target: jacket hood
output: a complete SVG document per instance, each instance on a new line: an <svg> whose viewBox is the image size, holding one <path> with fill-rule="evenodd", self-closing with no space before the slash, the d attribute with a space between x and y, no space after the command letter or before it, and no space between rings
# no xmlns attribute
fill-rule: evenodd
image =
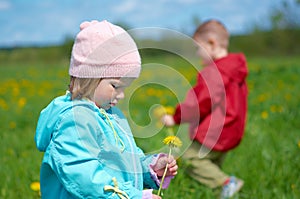
<svg viewBox="0 0 300 199"><path fill-rule="evenodd" d="M230 53L229 55L223 58L216 60L215 63L220 71L220 72L226 76L231 78L231 81L235 81L239 83L243 82L247 76L248 72L246 64L246 60L245 56L241 53Z"/></svg>
<svg viewBox="0 0 300 199"><path fill-rule="evenodd" d="M87 105L91 106L90 102L88 102L84 100L80 100L72 101L71 99L71 95L72 94L68 93L66 95L55 98L46 108L41 111L38 121L35 137L35 141L37 148L41 151L46 151L46 149L50 143L52 137L56 127L57 123L62 117L63 113L72 108L75 106L82 105Z"/></svg>
<svg viewBox="0 0 300 199"><path fill-rule="evenodd" d="M38 121L37 128L36 127L35 141L37 148L41 151L45 151L51 140L54 129L56 124L59 119L59 114L60 116L63 112L71 107L73 103L72 102L69 94L66 94L68 95L58 97L53 100L46 108L41 111Z"/></svg>

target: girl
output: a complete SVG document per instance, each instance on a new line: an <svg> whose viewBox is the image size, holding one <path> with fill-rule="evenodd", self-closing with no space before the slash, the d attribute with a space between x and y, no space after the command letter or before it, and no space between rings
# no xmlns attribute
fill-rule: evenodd
<svg viewBox="0 0 300 199"><path fill-rule="evenodd" d="M81 30L76 37L72 52L69 73L71 77L70 88L66 95L58 97L51 102L41 113L38 121L35 138L36 145L39 150L45 152L41 167L41 190L42 198L111 198L132 199L161 198L151 193L153 188L159 188L160 178L163 174L164 168L167 162L169 163L168 172L168 178L162 186L166 188L171 178L177 174L177 164L173 157L169 159L164 154L145 156L141 149L137 147L126 119L120 110L115 106L124 96L124 89L130 85L134 79L139 76L141 65L140 56L133 40L123 29L106 21L83 22L80 27Z"/></svg>

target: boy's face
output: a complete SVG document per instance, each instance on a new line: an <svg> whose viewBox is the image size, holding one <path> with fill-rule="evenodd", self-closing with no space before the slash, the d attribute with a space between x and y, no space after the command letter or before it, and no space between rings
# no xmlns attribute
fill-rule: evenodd
<svg viewBox="0 0 300 199"><path fill-rule="evenodd" d="M197 46L197 50L196 54L201 58L202 62L203 65L207 65L211 63L213 60L214 53L213 52L213 47L209 42L204 40L200 38L196 38Z"/></svg>
<svg viewBox="0 0 300 199"><path fill-rule="evenodd" d="M204 65L208 65L212 63L213 61L222 57L227 54L227 50L223 48L217 40L213 37L197 37L195 38L194 38L197 43L198 48L197 53L197 55L201 58Z"/></svg>
<svg viewBox="0 0 300 199"><path fill-rule="evenodd" d="M102 79L95 90L94 95L94 100L93 100L99 107L104 109L107 110L113 106L117 105L118 102L125 97L124 90L133 82L134 78L104 78L106 79Z"/></svg>

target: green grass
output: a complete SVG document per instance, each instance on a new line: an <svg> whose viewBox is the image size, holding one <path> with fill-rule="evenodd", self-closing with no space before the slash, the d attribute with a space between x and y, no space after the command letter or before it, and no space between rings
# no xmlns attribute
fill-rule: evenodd
<svg viewBox="0 0 300 199"><path fill-rule="evenodd" d="M250 71L248 79L249 91L248 117L245 136L240 146L228 154L224 164L224 170L229 174L233 174L243 179L246 183L241 191L235 198L261 198L266 199L281 198L292 199L300 198L300 180L299 176L300 164L300 136L299 132L300 126L299 119L300 91L300 59L295 57L276 57L272 58L248 58ZM0 92L0 115L1 119L0 132L0 162L1 166L0 173L1 182L0 187L0 198L8 199L23 198L39 198L39 194L30 188L31 183L39 180L39 168L43 154L37 151L34 142L35 127L39 113L55 96L64 94L68 84L68 61L48 64L39 61L17 62L0 62L1 85ZM145 56L144 63L158 63L174 67L175 71L168 72L167 78L161 79L166 73L146 69L142 73L141 78L134 83L136 90L127 90L127 99L120 106L130 108L124 112L128 115L139 146L147 153L154 152L163 148L162 140L166 135L166 130L157 126L155 118L149 109L155 104L174 106L177 102L177 98L182 99L188 86L187 81L193 84L195 80L195 70L185 61L172 56L149 58ZM211 190L195 182L185 174L185 163L179 158L179 173L170 185L169 189L164 191L164 198L183 198L187 199L204 198L215 198L219 190ZM185 148L188 143L187 135L184 128L179 130L180 137L185 141ZM150 80L154 80L152 84L147 84L143 86L137 86ZM171 89L169 85L175 85ZM145 125L150 125L146 129Z"/></svg>

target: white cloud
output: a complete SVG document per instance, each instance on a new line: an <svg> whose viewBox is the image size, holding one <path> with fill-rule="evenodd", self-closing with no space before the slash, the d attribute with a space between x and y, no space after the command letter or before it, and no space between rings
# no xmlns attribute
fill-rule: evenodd
<svg viewBox="0 0 300 199"><path fill-rule="evenodd" d="M7 1L0 1L0 10L6 10L10 8L11 8L11 3Z"/></svg>

